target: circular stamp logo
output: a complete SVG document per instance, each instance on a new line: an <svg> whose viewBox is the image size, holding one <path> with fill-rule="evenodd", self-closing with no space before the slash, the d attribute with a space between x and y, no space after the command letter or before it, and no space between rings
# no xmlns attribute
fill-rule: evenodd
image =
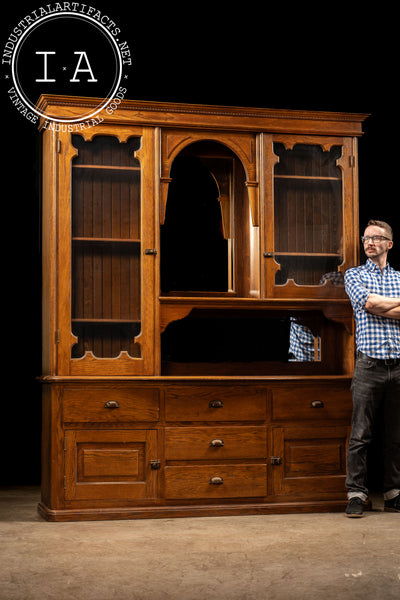
<svg viewBox="0 0 400 600"><path fill-rule="evenodd" d="M104 110L110 113L115 111L126 93L126 85L128 78L127 68L133 64L129 44L121 36L121 30L111 17L91 6L75 2L52 3L32 11L16 24L3 47L2 64L5 79L9 81L8 96L18 112L31 122L36 123L41 116L48 122L68 124L72 127L93 126L102 121L98 114ZM62 96L89 97L97 100L89 106L83 102L81 113L72 115L65 107L65 114L58 114L56 118L47 113L38 100L42 94Z"/></svg>

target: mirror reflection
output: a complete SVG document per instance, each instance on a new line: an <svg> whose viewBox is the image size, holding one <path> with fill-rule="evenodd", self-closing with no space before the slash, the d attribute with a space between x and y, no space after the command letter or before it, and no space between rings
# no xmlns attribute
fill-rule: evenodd
<svg viewBox="0 0 400 600"><path fill-rule="evenodd" d="M305 324L302 324L301 319L294 317L290 317L289 351L289 361L297 361L302 362L317 361L321 361L321 339L319 333L313 332L310 327Z"/></svg>
<svg viewBox="0 0 400 600"><path fill-rule="evenodd" d="M255 310L253 315L231 314L229 310L218 313L194 309L187 317L170 323L162 334L162 361L185 363L229 362L234 363L268 363L321 362L321 334L323 323L323 316L315 312L293 313L290 317Z"/></svg>

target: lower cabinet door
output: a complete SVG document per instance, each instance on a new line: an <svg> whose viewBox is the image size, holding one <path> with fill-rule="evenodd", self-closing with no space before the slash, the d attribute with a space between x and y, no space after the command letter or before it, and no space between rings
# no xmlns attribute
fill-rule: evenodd
<svg viewBox="0 0 400 600"><path fill-rule="evenodd" d="M165 493L166 499L200 499L261 497L267 495L267 471L266 464L214 464L212 465L201 465L169 466L165 468Z"/></svg>
<svg viewBox="0 0 400 600"><path fill-rule="evenodd" d="M341 493L345 491L346 463L346 455L347 441L350 430L348 427L305 427L281 427L273 429L273 451L271 455L273 491L274 495L285 495L316 496L328 493Z"/></svg>
<svg viewBox="0 0 400 600"><path fill-rule="evenodd" d="M89 430L66 430L65 435L65 500L82 500L145 499L156 498L157 471L153 467L152 461L157 459L157 430L129 430L111 431Z"/></svg>

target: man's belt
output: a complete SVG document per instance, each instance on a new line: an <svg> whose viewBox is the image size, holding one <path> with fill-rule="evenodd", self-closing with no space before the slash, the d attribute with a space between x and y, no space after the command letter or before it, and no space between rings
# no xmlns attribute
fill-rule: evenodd
<svg viewBox="0 0 400 600"><path fill-rule="evenodd" d="M393 366L400 365L400 358L396 358L380 359L372 357L371 357L360 351L357 352L357 357L363 357L374 362L376 365L383 366Z"/></svg>

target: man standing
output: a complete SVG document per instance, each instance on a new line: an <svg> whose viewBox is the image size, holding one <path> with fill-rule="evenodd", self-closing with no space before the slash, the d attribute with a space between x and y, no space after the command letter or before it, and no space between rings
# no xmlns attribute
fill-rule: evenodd
<svg viewBox="0 0 400 600"><path fill-rule="evenodd" d="M364 265L349 269L345 274L345 288L352 304L356 326L356 341L357 355L352 384L353 409L352 430L349 442L347 458L347 476L346 483L349 501L345 512L348 517L363 517L363 504L368 499L367 478L367 450L372 438L375 419L378 410L383 410L384 423L384 507L386 511L400 512L400 271L395 271L387 262L388 251L393 247L393 235L391 227L386 222L370 220L362 238L367 261Z"/></svg>

